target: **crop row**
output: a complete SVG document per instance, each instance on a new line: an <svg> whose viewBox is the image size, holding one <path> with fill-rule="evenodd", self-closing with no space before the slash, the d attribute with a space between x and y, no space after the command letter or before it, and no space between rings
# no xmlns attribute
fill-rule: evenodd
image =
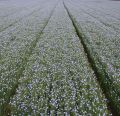
<svg viewBox="0 0 120 116"><path fill-rule="evenodd" d="M46 4L47 7L35 13L30 17L22 22L18 24L18 27L15 32L13 31L9 32L12 34L12 37L11 37L8 32L8 35L6 35L8 42L8 44L3 47L2 48L0 52L1 52L0 63L1 64L0 67L0 108L1 112L5 111L7 106L6 106L9 101L10 98L14 93L18 83L18 79L19 79L22 72L23 71L26 64L28 58L36 44L37 40L42 32L42 31L46 25L46 24L50 17L54 7L56 3L56 0L55 1L48 5ZM6 39L2 39L6 41L2 43L7 43ZM9 41L10 40L12 41Z"/></svg>
<svg viewBox="0 0 120 116"><path fill-rule="evenodd" d="M117 3L116 4L112 4L112 7L110 7L110 4L108 5L108 3L104 6L105 3L103 2L102 5L99 5L99 3L97 4L95 3L94 4L87 4L87 6L84 4L84 6L88 7L92 9L98 13L102 14L103 13L103 14L106 14L106 16L107 16L111 18L112 17L112 18L116 18L117 19L120 20L119 16L120 17L120 13L119 13L120 7L119 7L120 5L119 6L116 6L117 5ZM117 8L117 9L114 9ZM109 7L108 6L109 6Z"/></svg>
<svg viewBox="0 0 120 116"><path fill-rule="evenodd" d="M28 17L34 13L35 11L40 10L40 8L44 7L46 3L47 3L49 2L42 1L40 3L39 1L36 5L35 2L32 6L31 4L27 6L27 5L20 8L17 6L15 6L19 9L14 9L15 11L14 12L16 13L10 14L6 14L9 16L4 17L0 17L0 32L1 32L8 28L14 27L16 23L20 21L25 19L25 16L27 18ZM4 10L2 10L3 12L4 14Z"/></svg>
<svg viewBox="0 0 120 116"><path fill-rule="evenodd" d="M24 1L20 0L22 1L17 0L14 0L10 1L3 1L1 2L0 0L0 18L2 18L9 17L9 16L14 14L18 12L18 13L22 10L24 10L27 9L25 10L29 9L29 10L33 7L34 7L39 3L40 4L44 1L42 0L29 1L29 0Z"/></svg>
<svg viewBox="0 0 120 116"><path fill-rule="evenodd" d="M78 6L79 4L80 7L84 7L84 10L87 10L89 13L89 10L95 10L93 11L97 13L97 16L99 13L99 17L101 15L103 15L108 18L108 17L111 18L107 20L110 20L112 17L112 20L116 18L116 19L120 20L119 16L120 17L119 9L120 11L120 2L112 1L108 1L104 2L106 1L94 2L88 1L90 2L87 1L86 3L85 1L81 2L82 1L77 0L73 2L72 0L70 2L72 1L72 4L76 4Z"/></svg>
<svg viewBox="0 0 120 116"><path fill-rule="evenodd" d="M111 28L112 28L119 33L120 33L120 20L115 18L112 16L106 15L106 13L100 12L90 8L90 7L85 6L87 5L82 4L78 3L80 2L74 3L74 1L72 1L71 4L76 7L82 6L79 8L84 11L82 12L84 12L95 18L105 25L106 26L110 27Z"/></svg>
<svg viewBox="0 0 120 116"><path fill-rule="evenodd" d="M38 9L35 10L28 15L30 16L25 17L20 21L19 21L11 27L7 28L7 29L0 33L0 48L2 52L4 48L5 49L8 48L8 45L16 40L16 37L17 39L19 35L19 38L24 38L28 36L37 32L39 32L37 31L41 29L41 28L39 29L39 25L37 28L36 24L38 21L39 23L39 16L40 18L39 10L42 14L42 11L44 14L46 6L48 6L49 2L48 2L43 4L40 6L41 5L37 5L39 6ZM36 23L34 23L35 20Z"/></svg>
<svg viewBox="0 0 120 116"><path fill-rule="evenodd" d="M11 99L9 106L11 109L11 115L61 115L67 115L65 116L72 115L109 115L106 104L106 100L97 82L94 74L88 61L82 45L77 35L70 19L69 18L67 13L61 1L59 3L54 12L52 16L43 32L35 48L28 61L22 76L19 80L19 85L15 95Z"/></svg>
<svg viewBox="0 0 120 116"><path fill-rule="evenodd" d="M94 68L94 70L98 73L99 77L99 80L105 92L107 97L108 97L109 101L113 107L113 110L119 114L120 114L120 78L119 80L120 74L120 61L119 57L120 57L119 51L120 41L120 37L118 33L107 26L104 25L98 20L87 13L83 12L80 7L77 7L72 4L68 3L70 2L65 2L69 13L72 20L78 32L82 39L82 41L84 45L87 50L87 54L88 54L91 60L91 63Z"/></svg>

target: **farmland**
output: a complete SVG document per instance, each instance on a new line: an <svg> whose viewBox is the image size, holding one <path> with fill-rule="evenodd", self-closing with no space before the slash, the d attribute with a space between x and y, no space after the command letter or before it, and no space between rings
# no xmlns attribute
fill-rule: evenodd
<svg viewBox="0 0 120 116"><path fill-rule="evenodd" d="M120 12L119 14L120 6L120 1L96 0L65 0L61 1L57 0L20 0L0 0L0 116L29 116L67 116L109 116L113 115L118 116L120 115Z"/></svg>

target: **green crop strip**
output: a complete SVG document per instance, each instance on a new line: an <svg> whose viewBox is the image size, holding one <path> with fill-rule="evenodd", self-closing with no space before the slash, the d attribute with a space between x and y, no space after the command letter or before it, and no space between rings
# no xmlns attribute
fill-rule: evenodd
<svg viewBox="0 0 120 116"><path fill-rule="evenodd" d="M42 8L39 8L33 11L27 15L23 17L22 17L16 21L10 24L2 29L0 29L0 32L2 32L8 28L13 26L20 21L26 17L30 16L31 15L35 12L41 9Z"/></svg>
<svg viewBox="0 0 120 116"><path fill-rule="evenodd" d="M20 85L17 89L16 93L11 99L9 104L11 107L11 115L41 115L88 115L86 114L92 115L99 114L97 115L109 114L109 111L107 110L105 98L95 78L94 73L91 68L88 61L86 56L82 45L77 35L70 19L64 7L62 2L59 3L55 11L43 33L34 50L32 55L30 57L22 77L19 80Z"/></svg>
<svg viewBox="0 0 120 116"><path fill-rule="evenodd" d="M64 2L63 3L65 8L73 24L73 25L75 28L77 34L80 39L81 42L84 48L84 50L87 56L89 62L92 68L93 69L99 83L100 84L103 91L106 97L106 99L107 97L109 101L108 102L108 109L110 109L113 115L120 115L120 104L118 100L120 95L119 92L120 91L117 91L116 87L110 85L112 85L112 80L111 80L109 75L107 74L103 65L101 65L101 60L100 62L99 58L94 59L92 55L91 56L91 51L87 45L86 43L86 39L84 34L82 33L81 32L78 26L77 27L77 22L73 16L71 14L66 6ZM97 60L98 63L100 64L95 63L97 62L95 61ZM112 93L116 92L115 93L115 94ZM100 69L101 66L101 71Z"/></svg>
<svg viewBox="0 0 120 116"><path fill-rule="evenodd" d="M25 67L28 61L30 56L32 53L32 52L34 49L37 43L40 38L40 37L43 32L43 31L47 25L52 15L57 4L56 4L51 13L48 19L47 19L43 28L41 31L42 32L39 32L36 36L36 37L35 41L32 42L28 51L27 50L24 57L23 57L21 65L19 66L18 67L14 78L16 78L16 83L12 88L7 94L6 99L5 97L6 102L1 106L1 115L6 116L6 115L10 115L11 110L9 109L11 109L9 105L10 99L11 97L15 95L16 91L16 89L17 89L19 84L18 81L22 75L22 74L25 69Z"/></svg>
<svg viewBox="0 0 120 116"><path fill-rule="evenodd" d="M57 0L54 0L49 2L46 0L43 8L43 4L39 4L30 10L31 6L29 6L29 10L26 12L21 12L24 14L13 15L16 17L20 17L27 14L31 12L35 9L42 7L43 9L35 12L32 16L26 18L9 28L2 32L0 36L0 46L1 50L0 61L1 66L0 67L0 115L3 116L12 115L10 116L25 115L33 115L37 116L41 115L50 116L70 116L77 116L81 115L84 116L88 115L93 116L99 115L101 116L105 115L107 116L114 115L118 115L118 111L119 107L116 101L119 100L119 80L117 70L112 64L119 64L117 58L115 60L114 56L119 57L117 53L119 44L117 44L117 39L114 39L115 36L110 37L109 33L112 35L116 34L113 30L104 25L88 14L77 8L71 3L67 0L63 0L56 6ZM11 23L10 19L16 19L13 17L9 17L8 21L5 26ZM111 105L116 106L115 109L112 109ZM116 47L112 42L116 41ZM0 10L0 16L2 13ZM2 24L6 21L4 21L0 24ZM84 8L87 10L89 8Z"/></svg>

